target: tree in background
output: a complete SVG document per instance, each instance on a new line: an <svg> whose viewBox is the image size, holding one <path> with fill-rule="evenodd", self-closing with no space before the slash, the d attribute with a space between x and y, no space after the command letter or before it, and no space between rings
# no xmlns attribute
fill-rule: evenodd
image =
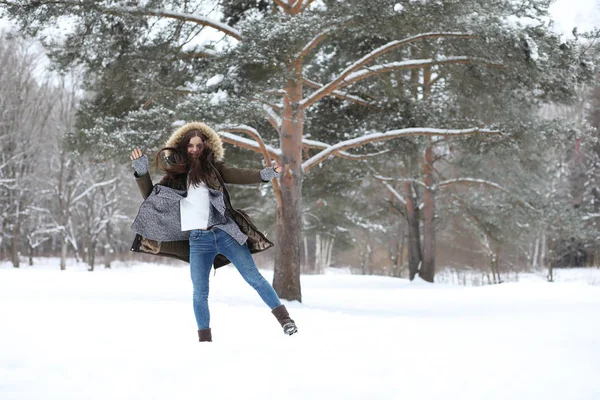
<svg viewBox="0 0 600 400"><path fill-rule="evenodd" d="M503 131L509 135L520 135L528 129L505 129L511 112L521 109L519 102L531 103L531 93L538 91L538 99L563 93L565 99L569 97L573 73L560 80L558 72L574 71L576 44L559 45L546 25L515 26L513 16L542 21L547 14L546 2L530 2L525 6L509 2L466 1L428 2L357 1L316 3L309 0L290 2L225 2L226 20L232 27L199 17L201 2L152 1L139 8L120 2L65 1L5 2L7 11L33 32L37 27L65 14L76 18L74 33L63 43L53 47L52 57L60 67L83 63L87 72L86 87L97 94L81 108L78 133L72 137L73 143L118 154L131 146L158 146L177 120L201 119L222 125L224 140L261 153L269 166L271 157L289 166L283 176L273 184L277 201L277 249L274 285L281 297L300 300L300 256L303 180L307 171L335 156L360 159L373 154L384 160L383 151L391 149L402 158L401 171L409 201L415 200L409 215L416 216L418 190L423 190L423 253L412 251L410 255L421 257L420 275L431 282L435 272L435 197L434 192L436 151L450 147L450 138ZM205 26L211 26L240 41L219 51L191 44ZM325 128L316 124L335 114L340 116ZM404 137L383 148L374 142ZM367 148L359 154L347 151L360 146ZM417 231L409 242L409 248L420 235ZM253 141L239 137L239 132L250 135ZM507 111L498 106L514 103ZM343 100L328 108L334 98ZM457 130L440 130L436 127L451 127Z"/></svg>

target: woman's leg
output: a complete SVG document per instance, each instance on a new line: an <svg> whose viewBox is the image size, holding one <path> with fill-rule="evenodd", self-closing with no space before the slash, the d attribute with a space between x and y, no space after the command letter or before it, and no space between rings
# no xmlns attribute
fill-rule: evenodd
<svg viewBox="0 0 600 400"><path fill-rule="evenodd" d="M212 265L215 257L217 253L216 248L216 240L214 232L210 230L193 230L190 235L190 270L193 287L193 307L198 329L202 330L210 328L210 314L208 305L209 285L209 278Z"/></svg>
<svg viewBox="0 0 600 400"><path fill-rule="evenodd" d="M217 230L217 238L219 238L218 247L218 251L230 260L242 276L244 280L254 288L258 293L263 301L269 306L271 310L281 305L280 300L270 283L260 274L246 243L244 245L240 245L224 231Z"/></svg>

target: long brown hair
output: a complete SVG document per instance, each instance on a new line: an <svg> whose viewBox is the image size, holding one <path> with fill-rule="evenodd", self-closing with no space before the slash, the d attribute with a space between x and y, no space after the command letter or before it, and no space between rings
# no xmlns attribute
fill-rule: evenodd
<svg viewBox="0 0 600 400"><path fill-rule="evenodd" d="M169 180L175 180L182 179L187 176L190 185L197 185L201 182L208 182L213 171L214 157L214 153L212 149L208 144L208 137L198 130L189 130L184 136L174 147L165 147L159 150L155 158L155 165L160 167L167 175ZM190 156L187 150L189 142L194 137L200 137L204 143L200 156L196 158ZM164 151L168 152L166 157L163 156L166 162L160 162L162 159L160 155Z"/></svg>

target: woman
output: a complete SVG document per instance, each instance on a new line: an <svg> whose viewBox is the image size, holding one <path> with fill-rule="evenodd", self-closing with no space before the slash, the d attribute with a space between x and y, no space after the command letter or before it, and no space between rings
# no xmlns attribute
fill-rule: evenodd
<svg viewBox="0 0 600 400"><path fill-rule="evenodd" d="M134 176L145 199L131 228L137 233L132 249L134 251L167 256L189 261L193 286L193 305L200 341L212 341L208 300L210 271L213 264L216 269L232 261L242 276L258 293L262 299L270 308L288 336L297 332L297 327L272 287L259 272L251 254L274 246L254 225L246 214L232 207L225 183L236 184L246 184L268 182L279 175L282 169L279 165L259 170L232 168L223 163L224 150L221 140L214 130L202 123L194 122L187 124L176 130L156 156L154 163L167 173L156 186L152 184L148 171L148 158L138 149L133 149L130 158L133 162Z"/></svg>

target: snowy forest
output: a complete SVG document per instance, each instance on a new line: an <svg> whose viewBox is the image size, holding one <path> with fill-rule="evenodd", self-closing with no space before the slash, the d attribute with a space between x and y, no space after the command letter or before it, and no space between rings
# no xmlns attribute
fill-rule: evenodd
<svg viewBox="0 0 600 400"><path fill-rule="evenodd" d="M231 187L232 203L245 210L277 246L257 256L259 265L274 268L273 284L281 299L301 300L301 274L321 274L326 268L349 267L353 273L435 281L443 271L476 271L483 284L501 283L517 272L544 268L551 282L554 268L584 267L600 265L600 86L596 83L600 31L557 32L549 12L550 0L475 0L219 0L0 0L0 17L9 22L0 35L0 260L9 260L16 269L38 257L58 257L57 269L69 269L68 260L85 261L91 270L110 267L115 260L172 261L130 252L134 234L130 227L142 200L134 180L128 153L137 146L152 158L176 127L190 121L203 121L216 129L225 143L227 164L258 169L277 161L286 171L269 185ZM162 171L151 169L152 180L159 181Z"/></svg>

